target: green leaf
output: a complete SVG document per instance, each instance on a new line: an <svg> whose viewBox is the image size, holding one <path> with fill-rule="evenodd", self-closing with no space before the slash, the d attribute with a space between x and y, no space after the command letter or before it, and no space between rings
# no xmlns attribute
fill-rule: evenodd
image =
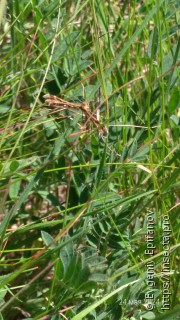
<svg viewBox="0 0 180 320"><path fill-rule="evenodd" d="M138 149L138 150L133 156L131 159L131 161L139 161L145 158L146 154L147 155L149 151L149 146L147 145L145 146L144 146Z"/></svg>
<svg viewBox="0 0 180 320"><path fill-rule="evenodd" d="M168 112L170 113L174 111L174 110L179 108L180 106L180 91L178 87L174 87L171 92L171 96L170 100L168 104Z"/></svg>
<svg viewBox="0 0 180 320"><path fill-rule="evenodd" d="M2 313L0 313L0 320L4 320L3 315L2 317Z"/></svg>
<svg viewBox="0 0 180 320"><path fill-rule="evenodd" d="M11 170L12 172L17 170L19 167L19 162L17 160L13 160L15 161L12 161L9 167L10 168L10 172Z"/></svg>
<svg viewBox="0 0 180 320"><path fill-rule="evenodd" d="M5 113L9 112L10 108L9 106L3 105L1 104L0 110L0 114L5 114Z"/></svg>
<svg viewBox="0 0 180 320"><path fill-rule="evenodd" d="M74 284L76 288L78 288L82 286L82 284L83 284L88 281L88 280L90 276L90 271L89 266L85 266L82 270L82 264L80 269L79 267L78 274L76 281L74 278L75 282L75 284Z"/></svg>
<svg viewBox="0 0 180 320"><path fill-rule="evenodd" d="M12 200L13 200L17 199L21 184L21 180L19 179L13 179L11 185L10 184L9 195Z"/></svg>
<svg viewBox="0 0 180 320"><path fill-rule="evenodd" d="M177 116L173 115L169 118L174 122L174 123L178 128L179 122L179 118Z"/></svg>
<svg viewBox="0 0 180 320"><path fill-rule="evenodd" d="M79 254L75 256L77 257L76 258L73 271L72 273L71 282L72 283L74 287L78 287L79 285L79 281L81 285L81 281L79 280L80 278L80 274L81 274L83 270L82 269L82 258Z"/></svg>
<svg viewBox="0 0 180 320"><path fill-rule="evenodd" d="M8 291L6 287L4 287L0 289L0 306L4 303L4 299L6 295L6 294Z"/></svg>
<svg viewBox="0 0 180 320"><path fill-rule="evenodd" d="M159 44L159 40L158 31L157 27L154 27L154 28L151 32L150 38L148 46L148 51L147 49L148 56L152 59L156 59L156 55L158 48Z"/></svg>
<svg viewBox="0 0 180 320"><path fill-rule="evenodd" d="M71 260L70 260L65 273L64 280L64 281L68 281L68 282L72 283L71 279L73 276L74 270L76 269L76 265L78 266L79 264L79 270L83 269L82 268L82 262L81 257L75 254L74 255Z"/></svg>
<svg viewBox="0 0 180 320"><path fill-rule="evenodd" d="M149 311L147 312L143 312L142 314L142 318L145 320L152 320L156 319L156 316L153 312Z"/></svg>
<svg viewBox="0 0 180 320"><path fill-rule="evenodd" d="M74 255L74 252L72 243L70 243L72 242L68 243L68 245L63 248L62 249L60 252L60 257L62 261L65 273L66 274L69 264Z"/></svg>
<svg viewBox="0 0 180 320"><path fill-rule="evenodd" d="M46 246L49 246L50 244L50 248L53 248L57 246L55 244L51 244L53 241L54 240L52 236L48 233L44 231L41 231L41 235L42 239Z"/></svg>
<svg viewBox="0 0 180 320"><path fill-rule="evenodd" d="M137 149L137 140L136 137L133 141L133 142L130 148L128 154L128 156L131 160L131 158L135 153Z"/></svg>
<svg viewBox="0 0 180 320"><path fill-rule="evenodd" d="M92 280L95 282L103 282L107 281L107 276L101 273L97 274L98 273L93 273L90 278Z"/></svg>
<svg viewBox="0 0 180 320"><path fill-rule="evenodd" d="M56 265L56 274L55 274L57 279L60 280L62 280L64 276L64 267L62 262L61 259L59 259Z"/></svg>
<svg viewBox="0 0 180 320"><path fill-rule="evenodd" d="M97 168L96 175L96 180L95 178L96 182L95 180L94 191L97 187L98 188L100 181L101 181L104 169L104 165L106 157L107 147L107 142L106 140L104 147L103 153L101 157L101 159L99 167Z"/></svg>

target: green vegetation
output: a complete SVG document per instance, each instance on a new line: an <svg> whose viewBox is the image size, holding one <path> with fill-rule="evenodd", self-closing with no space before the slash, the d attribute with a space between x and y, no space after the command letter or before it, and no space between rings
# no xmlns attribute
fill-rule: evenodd
<svg viewBox="0 0 180 320"><path fill-rule="evenodd" d="M176 319L180 313L178 290L179 276L178 272L179 226L178 212L179 190L179 123L178 110L180 106L179 75L179 42L180 6L178 1L101 1L91 0L81 1L19 0L21 1L0 1L0 61L0 143L1 155L0 170L1 174L0 187L0 239L1 251L0 274L0 320L37 319L66 319L127 320ZM49 93L70 102L78 104L78 108L65 105L48 105L43 96ZM84 100L90 105L85 111Z"/></svg>

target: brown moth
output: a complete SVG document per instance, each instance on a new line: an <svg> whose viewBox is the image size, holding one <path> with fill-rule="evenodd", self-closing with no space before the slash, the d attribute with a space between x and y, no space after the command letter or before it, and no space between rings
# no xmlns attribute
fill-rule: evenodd
<svg viewBox="0 0 180 320"><path fill-rule="evenodd" d="M71 102L69 102L65 100L54 95L48 94L47 94L45 95L44 96L45 101L49 106L54 107L60 107L59 111L65 110L69 108L81 110L86 117L87 117L88 121L90 120L97 128L99 131L99 132L103 131L106 133L107 133L107 129L105 125L101 124L96 118L89 110L89 104L86 102L81 103L83 104L78 104Z"/></svg>

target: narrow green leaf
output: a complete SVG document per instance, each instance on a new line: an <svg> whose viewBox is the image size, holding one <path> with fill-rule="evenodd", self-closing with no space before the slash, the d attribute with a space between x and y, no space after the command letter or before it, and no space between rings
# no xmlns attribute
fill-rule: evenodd
<svg viewBox="0 0 180 320"><path fill-rule="evenodd" d="M104 166L106 157L107 147L107 139L104 146L104 148L103 153L101 159L99 167L97 170L96 180L94 188L95 191L97 187L98 188L100 182L103 174Z"/></svg>
<svg viewBox="0 0 180 320"><path fill-rule="evenodd" d="M152 59L156 59L156 55L158 48L159 42L158 44L159 39L158 35L158 31L157 27L154 27L154 28L151 32L150 38L148 46L148 51L147 49L148 56Z"/></svg>

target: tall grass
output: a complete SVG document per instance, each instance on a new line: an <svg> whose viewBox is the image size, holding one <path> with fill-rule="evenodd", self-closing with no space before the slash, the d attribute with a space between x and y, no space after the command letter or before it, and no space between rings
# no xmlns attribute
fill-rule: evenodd
<svg viewBox="0 0 180 320"><path fill-rule="evenodd" d="M0 126L1 170L0 239L1 248L0 281L0 319L98 319L176 319L180 311L178 290L179 276L178 272L179 226L178 208L179 196L179 98L179 5L177 1L100 1L92 0L72 2L68 1L20 1L0 2L1 34L0 38L1 52ZM60 106L56 108L46 104L43 96L48 93L58 96L67 101L81 105L85 100L89 105L91 117L85 117L81 109ZM97 117L97 122L92 122L92 117Z"/></svg>

